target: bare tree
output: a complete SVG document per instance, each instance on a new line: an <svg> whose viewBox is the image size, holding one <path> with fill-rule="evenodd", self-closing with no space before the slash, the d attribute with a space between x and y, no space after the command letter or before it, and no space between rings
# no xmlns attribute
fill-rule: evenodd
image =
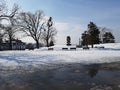
<svg viewBox="0 0 120 90"><path fill-rule="evenodd" d="M2 43L4 34L3 27L4 27L1 23L2 17L1 16L4 15L5 10L6 6L5 8L5 2L6 1L2 0L0 1L0 49L1 51L1 47Z"/></svg>
<svg viewBox="0 0 120 90"><path fill-rule="evenodd" d="M19 10L18 5L14 4L11 12L8 14L2 16L2 20L6 20L8 23L8 25L4 24L4 26L5 34L9 41L9 49L12 50L12 40L14 39L15 35L18 30L17 23L17 15Z"/></svg>
<svg viewBox="0 0 120 90"><path fill-rule="evenodd" d="M5 35L8 39L9 41L9 49L13 50L12 49L12 41L14 37L16 32L17 32L17 21L16 23L17 19L17 17L16 19L19 9L19 8L17 4L14 4L12 10L11 10L8 12L6 4L4 0L1 0L0 3L0 40L2 44L2 40Z"/></svg>
<svg viewBox="0 0 120 90"><path fill-rule="evenodd" d="M50 41L54 41L54 37L57 33L56 29L53 27L53 24L52 17L50 17L47 22L47 24L44 28L44 32L42 34L42 38L45 42L47 47L49 47L50 43Z"/></svg>
<svg viewBox="0 0 120 90"><path fill-rule="evenodd" d="M103 38L106 31L106 27L99 27L100 31L100 34L99 35L101 43L103 43Z"/></svg>
<svg viewBox="0 0 120 90"><path fill-rule="evenodd" d="M5 0L0 0L0 17L4 15L6 13L7 9L6 5Z"/></svg>
<svg viewBox="0 0 120 90"><path fill-rule="evenodd" d="M22 31L25 32L26 35L31 37L35 40L36 44L36 47L39 48L39 44L41 37L42 31L44 24L44 20L43 22L44 18L44 14L43 11L39 11L41 10L37 11L34 13L35 14L29 12L25 13L27 12L23 12L20 14L19 21L19 26Z"/></svg>
<svg viewBox="0 0 120 90"><path fill-rule="evenodd" d="M1 45L2 47L3 38L5 34L4 29L3 31L4 28L2 24L0 24L0 50L2 50L2 49Z"/></svg>
<svg viewBox="0 0 120 90"><path fill-rule="evenodd" d="M1 22L2 22L3 18L4 14L5 16L6 10L6 5L4 0L1 0L0 3L0 49L1 51L2 41L3 43L3 38L5 34L4 29L4 27Z"/></svg>

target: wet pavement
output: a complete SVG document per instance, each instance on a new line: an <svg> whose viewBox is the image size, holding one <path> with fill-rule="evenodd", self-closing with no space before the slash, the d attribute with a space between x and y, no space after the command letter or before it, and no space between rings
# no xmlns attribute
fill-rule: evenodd
<svg viewBox="0 0 120 90"><path fill-rule="evenodd" d="M29 67L27 68L21 67L11 70L8 68L1 68L0 71L0 90L120 90L120 62L116 62L114 63L109 63L97 64L85 65L77 63L58 64L54 65L47 66L47 65L42 67L45 67L41 69L42 68Z"/></svg>

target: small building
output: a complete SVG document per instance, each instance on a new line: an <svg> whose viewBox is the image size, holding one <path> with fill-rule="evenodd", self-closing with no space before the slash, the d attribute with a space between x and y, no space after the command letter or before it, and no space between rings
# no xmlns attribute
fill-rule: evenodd
<svg viewBox="0 0 120 90"><path fill-rule="evenodd" d="M13 40L12 41L12 50L25 50L26 48L26 43L22 42L21 40L15 39ZM9 41L8 40L4 42L3 42L1 47L3 51L4 50L9 50Z"/></svg>
<svg viewBox="0 0 120 90"><path fill-rule="evenodd" d="M26 45L26 49L33 50L35 49L35 44L29 43L27 44Z"/></svg>

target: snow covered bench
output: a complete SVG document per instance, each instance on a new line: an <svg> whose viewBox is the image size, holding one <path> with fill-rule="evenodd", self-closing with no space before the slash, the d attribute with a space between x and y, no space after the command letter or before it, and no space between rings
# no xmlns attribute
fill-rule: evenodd
<svg viewBox="0 0 120 90"><path fill-rule="evenodd" d="M75 47L71 47L70 50L76 50L76 48Z"/></svg>
<svg viewBox="0 0 120 90"><path fill-rule="evenodd" d="M102 46L95 46L95 48L105 49L104 48L106 47Z"/></svg>
<svg viewBox="0 0 120 90"><path fill-rule="evenodd" d="M68 50L68 48L62 48L62 50Z"/></svg>
<svg viewBox="0 0 120 90"><path fill-rule="evenodd" d="M81 47L84 49L89 49L89 47L85 46Z"/></svg>
<svg viewBox="0 0 120 90"><path fill-rule="evenodd" d="M48 48L48 50L54 50L54 48Z"/></svg>

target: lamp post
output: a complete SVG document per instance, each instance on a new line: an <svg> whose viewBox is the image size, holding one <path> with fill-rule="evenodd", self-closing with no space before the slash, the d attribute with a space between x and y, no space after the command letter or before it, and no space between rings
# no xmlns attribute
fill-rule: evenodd
<svg viewBox="0 0 120 90"><path fill-rule="evenodd" d="M49 41L50 29L51 28L53 24L52 19L52 18L51 16L48 20L47 24L48 28L47 37L46 39L47 47L49 47Z"/></svg>

